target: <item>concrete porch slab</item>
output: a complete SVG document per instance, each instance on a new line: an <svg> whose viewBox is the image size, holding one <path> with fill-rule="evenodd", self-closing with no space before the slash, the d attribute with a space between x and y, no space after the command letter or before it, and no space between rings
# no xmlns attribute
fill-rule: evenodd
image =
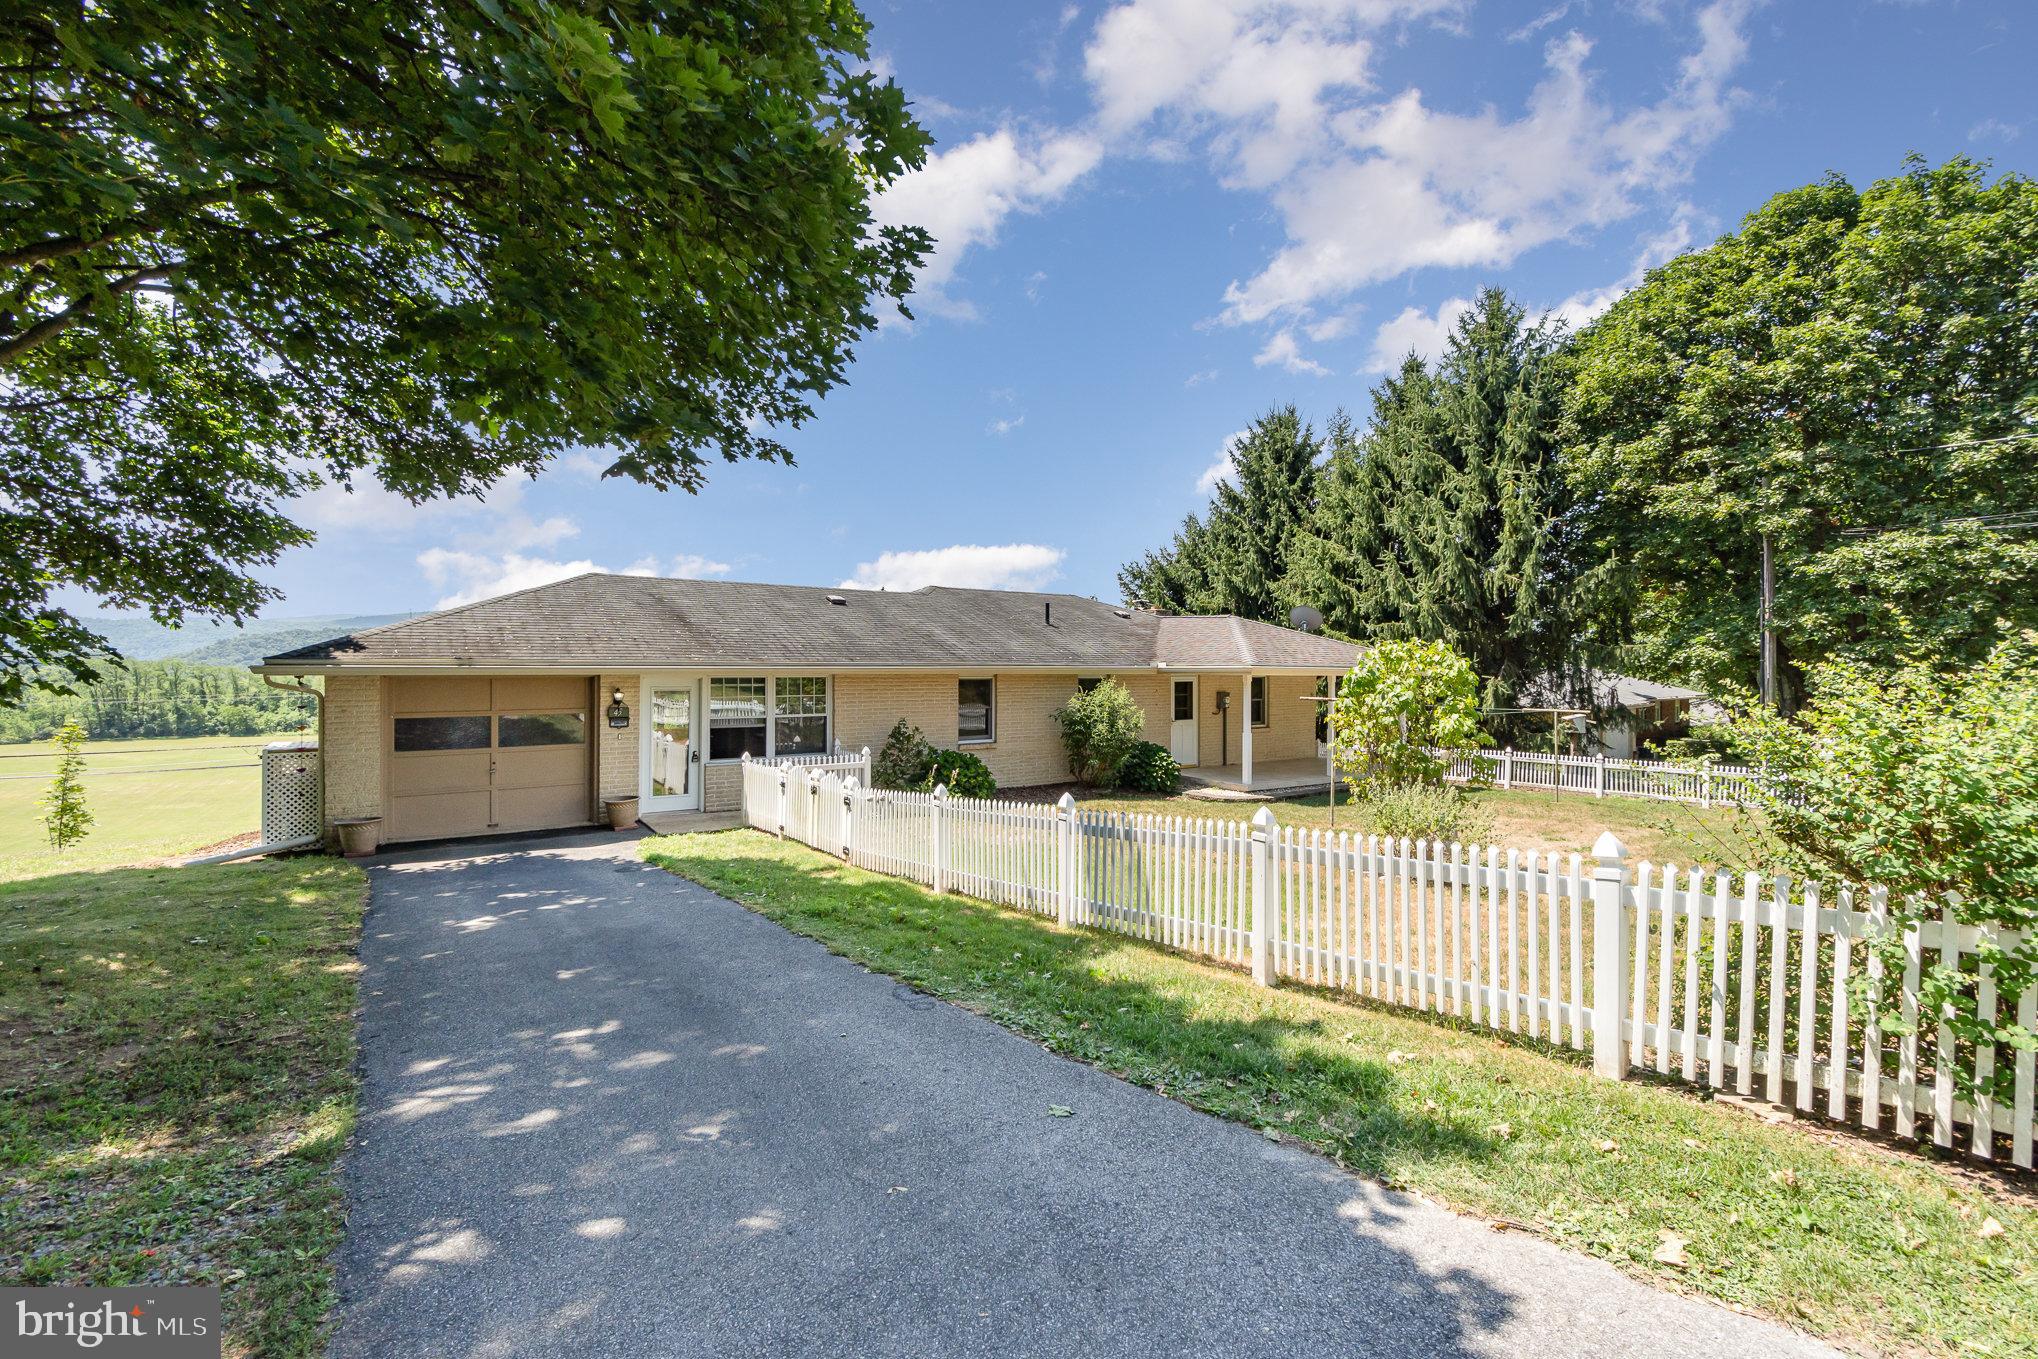
<svg viewBox="0 0 2038 1359"><path fill-rule="evenodd" d="M741 813L735 812L666 811L644 813L640 818L641 823L656 834L685 834L715 832L739 828L745 824Z"/></svg>

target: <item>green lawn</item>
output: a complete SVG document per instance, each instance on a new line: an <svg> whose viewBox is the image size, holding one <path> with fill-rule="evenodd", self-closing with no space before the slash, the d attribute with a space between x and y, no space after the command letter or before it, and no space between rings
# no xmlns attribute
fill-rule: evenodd
<svg viewBox="0 0 2038 1359"><path fill-rule="evenodd" d="M1610 829L1626 843L1632 858L1660 863L1701 864L1737 869L1751 866L1734 809L1701 807L1636 799L1489 789L1471 791L1466 795L1494 821L1493 844L1527 850L1586 852L1601 832ZM1263 805L1270 806L1281 825L1327 828L1332 822L1327 794L1264 804L1120 794L1082 798L1084 807L1208 818L1249 819ZM1358 832L1371 829L1341 791L1336 812L1337 829Z"/></svg>
<svg viewBox="0 0 2038 1359"><path fill-rule="evenodd" d="M1772 1127L1690 1091L1642 1080L1603 1082L1569 1055L1298 988L1259 989L1241 975L1118 937L1075 929L853 869L792 843L744 831L646 840L645 858L725 893L848 958L979 1011L1051 1048L1207 1111L1310 1144L1354 1170L1599 1257L1667 1286L1699 1292L1880 1353L2030 1354L2038 1349L2038 1208L2031 1187L1946 1167L1918 1155L1809 1127ZM1683 1268L1655 1260L1667 1232L1686 1241Z"/></svg>
<svg viewBox="0 0 2038 1359"><path fill-rule="evenodd" d="M191 869L122 869L0 884L0 1285L222 1285L227 1354L291 1357L319 1354L333 1291L330 1257L343 1227L335 1165L354 1118L355 947L366 889L360 870L339 860L316 858Z"/></svg>
<svg viewBox="0 0 2038 1359"><path fill-rule="evenodd" d="M179 857L260 827L258 751L276 735L249 738L223 737L87 742L85 796L96 822L85 840L61 856L48 849L38 804L56 765L50 744L0 746L0 881Z"/></svg>

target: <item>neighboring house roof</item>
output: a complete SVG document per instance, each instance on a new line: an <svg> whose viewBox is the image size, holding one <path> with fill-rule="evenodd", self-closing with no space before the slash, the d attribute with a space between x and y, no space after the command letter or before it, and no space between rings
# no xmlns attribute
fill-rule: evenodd
<svg viewBox="0 0 2038 1359"><path fill-rule="evenodd" d="M1166 618L1073 595L936 587L894 592L590 574L364 631L269 657L257 668L289 673L333 668L419 668L688 669L713 667L1130 670L1139 668L1346 670L1358 654L1354 645L1242 618Z"/></svg>
<svg viewBox="0 0 2038 1359"><path fill-rule="evenodd" d="M1708 695L1695 690L1606 671L1590 671L1584 679L1597 705L1602 708L1637 708L1668 700L1706 700ZM1524 686L1521 696L1524 705L1551 705L1568 704L1576 699L1569 685L1546 677Z"/></svg>

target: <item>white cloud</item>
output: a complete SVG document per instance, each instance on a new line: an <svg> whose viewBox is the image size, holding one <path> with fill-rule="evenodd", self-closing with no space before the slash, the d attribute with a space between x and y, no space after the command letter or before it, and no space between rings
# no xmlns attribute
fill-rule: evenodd
<svg viewBox="0 0 2038 1359"><path fill-rule="evenodd" d="M1045 545L1016 543L998 546L958 545L935 549L885 552L873 561L859 563L852 577L840 583L842 588L908 590L931 586L1032 590L1039 589L1057 577L1066 551Z"/></svg>
<svg viewBox="0 0 2038 1359"><path fill-rule="evenodd" d="M1319 0L1250 4L1245 0L1128 0L1100 22L1087 65L1102 126L1203 144L1232 186L1265 189L1282 220L1287 241L1257 274L1226 289L1223 320L1240 325L1290 317L1316 324L1315 312L1362 287L1427 267L1501 267L1535 246L1630 217L1646 195L1686 178L1695 155L1723 132L1741 95L1728 82L1746 57L1745 20L1758 0L1714 0L1697 15L1697 41L1659 101L1623 110L1608 102L1589 68L1591 43L1573 31L1545 45L1545 72L1515 117L1490 107L1466 114L1433 107L1418 88L1372 98L1369 33L1391 22L1449 15L1454 7L1410 1Z"/></svg>
<svg viewBox="0 0 2038 1359"><path fill-rule="evenodd" d="M929 156L927 164L891 185L874 204L873 215L878 225L917 225L934 235L936 246L919 276L915 296L935 313L969 319L976 313L969 303L950 297L947 291L965 254L973 247L995 243L1001 225L1015 212L1034 212L1057 201L1101 160L1102 145L1085 132L1028 135L1006 126Z"/></svg>
<svg viewBox="0 0 2038 1359"><path fill-rule="evenodd" d="M293 518L317 531L369 531L392 535L413 531L426 524L500 516L517 510L529 481L515 475L494 483L477 496L439 497L415 504L383 486L370 471L357 475L352 490L328 481L295 498Z"/></svg>
<svg viewBox="0 0 2038 1359"><path fill-rule="evenodd" d="M1688 250L1694 238L1695 209L1684 203L1678 209L1669 225L1661 232L1644 239L1628 271L1619 279L1609 285L1572 294L1554 307L1551 314L1573 329L1584 326L1602 314L1621 296L1641 283L1649 270Z"/></svg>
<svg viewBox="0 0 2038 1359"><path fill-rule="evenodd" d="M1330 370L1321 364L1301 354L1293 332L1282 330L1273 335L1254 357L1253 362L1257 368L1277 364L1290 373L1328 376Z"/></svg>
<svg viewBox="0 0 2038 1359"><path fill-rule="evenodd" d="M1234 454L1238 445L1248 434L1248 430L1240 429L1227 436L1222 442L1216 458L1199 476L1196 486L1198 492L1206 496L1213 494L1219 483L1228 480L1235 470Z"/></svg>
<svg viewBox="0 0 2038 1359"><path fill-rule="evenodd" d="M2020 138L2023 129L2021 124L2011 123L1997 117L1987 117L1976 123L1968 131L1967 136L1970 141L1990 141L2013 142Z"/></svg>
<svg viewBox="0 0 2038 1359"><path fill-rule="evenodd" d="M575 448L559 456L554 465L561 471L591 480L598 480L614 459L589 449Z"/></svg>
<svg viewBox="0 0 2038 1359"><path fill-rule="evenodd" d="M988 432L994 435L1003 436L1023 426L1026 416L1022 413L1015 417L994 419L988 427Z"/></svg>
<svg viewBox="0 0 2038 1359"><path fill-rule="evenodd" d="M440 598L434 608L451 608L592 572L604 572L609 569L590 560L562 561L526 556L513 551L496 555L433 547L417 555L416 561L429 582L440 588L452 587L452 592ZM655 565L646 559L622 570L621 575L655 575Z"/></svg>
<svg viewBox="0 0 2038 1359"><path fill-rule="evenodd" d="M1431 313L1411 305L1377 329L1363 370L1369 372L1386 372L1397 368L1411 350L1428 362L1432 362L1442 353L1445 342L1458 320L1472 306L1471 299L1458 297L1445 300Z"/></svg>
<svg viewBox="0 0 2038 1359"><path fill-rule="evenodd" d="M731 564L715 560L700 554L685 553L675 557L671 563L669 573L673 577L685 579L701 579L726 576L734 569Z"/></svg>
<svg viewBox="0 0 2038 1359"><path fill-rule="evenodd" d="M540 521L518 512L508 516L490 532L490 536L493 540L513 549L536 547L549 547L578 534L579 526L572 518L565 516L553 516Z"/></svg>
<svg viewBox="0 0 2038 1359"><path fill-rule="evenodd" d="M1185 388L1192 388L1215 380L1220 376L1219 369L1209 369L1199 371L1190 375L1184 382Z"/></svg>

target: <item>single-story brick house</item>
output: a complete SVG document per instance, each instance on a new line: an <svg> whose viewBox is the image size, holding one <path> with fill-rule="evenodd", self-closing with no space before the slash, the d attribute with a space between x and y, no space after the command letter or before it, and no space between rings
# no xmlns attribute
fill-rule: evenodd
<svg viewBox="0 0 2038 1359"><path fill-rule="evenodd" d="M1228 766L1249 786L1253 764L1315 757L1318 684L1350 668L1356 648L1325 637L1236 617L1168 617L1070 595L934 587L891 593L595 573L404 621L269 657L254 669L269 676L321 677L326 818L381 817L384 842L588 824L600 819L603 798L637 796L645 812L734 809L742 760L878 747L902 717L936 745L977 752L1002 788L1049 784L1068 778L1052 714L1082 683L1113 676L1132 691L1145 713L1147 735L1190 767Z"/></svg>

